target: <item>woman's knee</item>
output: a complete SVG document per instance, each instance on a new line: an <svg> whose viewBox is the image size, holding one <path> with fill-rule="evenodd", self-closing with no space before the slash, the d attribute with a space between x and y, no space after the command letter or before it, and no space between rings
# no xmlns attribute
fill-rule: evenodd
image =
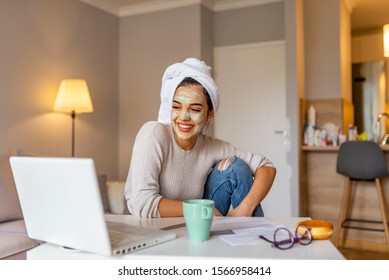
<svg viewBox="0 0 389 280"><path fill-rule="evenodd" d="M233 156L231 157L230 157L223 159L218 162L217 167L218 171L222 171L226 170L235 160L236 158L237 157Z"/></svg>
<svg viewBox="0 0 389 280"><path fill-rule="evenodd" d="M239 174L243 175L252 176L252 172L250 170L248 165L241 159L235 156L233 156L220 160L217 166L217 170L220 172L224 172L222 171L228 170L232 172L236 172Z"/></svg>

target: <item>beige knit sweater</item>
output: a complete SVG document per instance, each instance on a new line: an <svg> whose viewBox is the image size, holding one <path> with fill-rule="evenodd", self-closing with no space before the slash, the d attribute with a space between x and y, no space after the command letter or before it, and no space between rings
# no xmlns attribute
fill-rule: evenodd
<svg viewBox="0 0 389 280"><path fill-rule="evenodd" d="M215 165L218 160L231 156L237 156L247 163L253 173L258 167L265 166L274 166L266 157L261 155L243 151L236 148L229 143L208 136L200 135L194 147L189 151L185 151L179 147L175 140L171 126L152 121L145 123L138 133L134 144L129 172L125 188L125 195L129 212L134 215L142 217L160 217L158 206L160 199L163 197L180 200L202 198L205 183L211 168Z"/></svg>

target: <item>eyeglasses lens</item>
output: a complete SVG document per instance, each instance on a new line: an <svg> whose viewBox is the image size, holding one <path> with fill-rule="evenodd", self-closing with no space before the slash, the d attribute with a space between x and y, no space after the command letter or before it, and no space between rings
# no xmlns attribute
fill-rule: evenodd
<svg viewBox="0 0 389 280"><path fill-rule="evenodd" d="M293 235L288 229L284 228L279 228L275 231L274 236L274 245L279 248L282 249L288 249L292 247L294 243L294 239Z"/></svg>
<svg viewBox="0 0 389 280"><path fill-rule="evenodd" d="M303 245L307 245L311 243L312 242L312 238L310 230L305 226L304 225L300 225L296 230L296 236L299 240L299 242Z"/></svg>

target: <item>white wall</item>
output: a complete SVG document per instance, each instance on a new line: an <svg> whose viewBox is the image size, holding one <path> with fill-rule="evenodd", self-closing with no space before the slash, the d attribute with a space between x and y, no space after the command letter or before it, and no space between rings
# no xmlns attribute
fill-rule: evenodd
<svg viewBox="0 0 389 280"><path fill-rule="evenodd" d="M71 157L71 119L69 115L53 112L53 106L60 81L65 78L86 78L90 90L94 109L94 113L78 115L76 121L76 156L91 157L95 159L98 173L107 174L110 179L116 179L118 167L118 147L117 143L118 123L118 18L101 11L77 0L19 0L15 1L0 0L0 136L0 152L20 148L39 155Z"/></svg>
<svg viewBox="0 0 389 280"><path fill-rule="evenodd" d="M122 181L126 179L130 162L132 147L136 134L143 123L149 120L156 120L160 101L159 95L163 71L172 63L183 60L188 57L197 57L204 60L209 65L213 64L212 57L213 47L284 39L284 3L282 1L273 3L226 11L213 12L200 5L196 5L122 18L120 22L120 85L119 90L120 110L119 149L119 176Z"/></svg>
<svg viewBox="0 0 389 280"><path fill-rule="evenodd" d="M119 109L119 176L121 180L126 180L130 163L132 148L137 132L146 121L157 119L160 101L160 94L161 80L165 69L171 64L183 60L188 57L196 57L201 58L201 5L194 5L180 8L122 18L120 22L120 50Z"/></svg>
<svg viewBox="0 0 389 280"><path fill-rule="evenodd" d="M286 113L290 127L290 144L291 148L287 154L287 162L291 169L291 175L289 184L291 187L291 210L293 216L299 216L300 208L300 199L301 195L300 188L300 183L301 177L305 175L300 173L300 157L301 135L299 132L303 130L300 126L300 99L305 96L305 62L304 47L305 43L304 36L304 11L303 0L291 0L285 2L285 42L287 52L285 56L286 60Z"/></svg>

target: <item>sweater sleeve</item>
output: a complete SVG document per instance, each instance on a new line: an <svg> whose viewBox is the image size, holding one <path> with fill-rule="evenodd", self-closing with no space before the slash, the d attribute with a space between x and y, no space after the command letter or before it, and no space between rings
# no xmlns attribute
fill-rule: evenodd
<svg viewBox="0 0 389 280"><path fill-rule="evenodd" d="M220 153L219 159L235 156L243 160L249 167L252 173L254 174L258 168L265 166L275 168L274 164L264 155L243 150L236 147L230 143L219 139L207 139L211 140L213 149L218 149Z"/></svg>
<svg viewBox="0 0 389 280"><path fill-rule="evenodd" d="M235 152L234 154L241 159L246 162L250 168L253 174L254 174L257 169L264 166L271 167L275 168L274 164L265 156L257 153L254 153L248 152L235 148Z"/></svg>
<svg viewBox="0 0 389 280"><path fill-rule="evenodd" d="M160 193L159 176L161 171L163 159L163 153L162 149L163 143L159 143L161 139L168 139L168 137L164 137L164 129L163 125L156 122L148 122L139 131L134 144L129 172L125 188L125 195L129 212L133 215L141 217L160 217L158 205L162 197Z"/></svg>

